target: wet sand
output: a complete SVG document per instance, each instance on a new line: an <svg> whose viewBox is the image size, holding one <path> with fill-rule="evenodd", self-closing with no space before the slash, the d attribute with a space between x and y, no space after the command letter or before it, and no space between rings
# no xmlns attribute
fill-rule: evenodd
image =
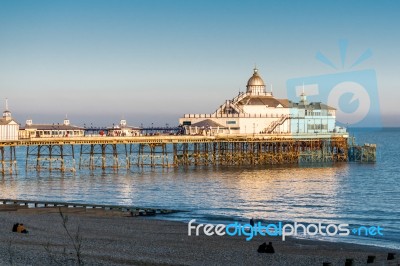
<svg viewBox="0 0 400 266"><path fill-rule="evenodd" d="M143 217L128 217L127 213L116 211L110 211L76 208L63 208L63 213L68 216L67 227L75 240L79 228L79 235L81 246L80 256L85 265L321 265L325 262L329 262L333 265L345 265L346 259L353 259L353 265L366 265L368 255L376 256L375 263L367 265L400 265L400 252L387 249L358 245L295 239L290 238L283 242L277 238L257 237L250 241L245 241L244 237L216 236L188 236L188 229L186 223L150 219ZM62 219L57 208L38 208L34 209L0 210L0 265L77 265L77 253L63 226ZM272 241L275 249L275 254L257 253L258 245L266 241ZM15 222L24 223L29 232L28 234L20 234L11 232L12 226ZM390 261L386 260L388 252L397 252L395 260Z"/></svg>

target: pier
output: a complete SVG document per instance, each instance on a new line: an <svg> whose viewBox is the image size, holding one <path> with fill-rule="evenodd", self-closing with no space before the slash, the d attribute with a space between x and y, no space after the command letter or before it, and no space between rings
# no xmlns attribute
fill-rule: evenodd
<svg viewBox="0 0 400 266"><path fill-rule="evenodd" d="M136 167L168 167L209 165L213 166L226 165L259 165L292 164L322 162L346 162L350 160L357 161L375 161L376 146L372 145L364 147L348 145L348 134L270 134L266 135L240 134L226 134L211 136L190 136L186 135L176 136L171 135L124 137L62 137L25 139L0 142L1 173L8 174L17 173L17 162L25 161L25 170L33 169L37 171L76 171L80 169L116 169ZM25 148L26 152L16 152L17 147Z"/></svg>
<svg viewBox="0 0 400 266"><path fill-rule="evenodd" d="M167 124L163 127L142 127L129 126L126 120L122 119L119 124L113 124L112 127L74 126L67 117L60 123L47 124L33 123L32 119L28 119L23 127L12 118L7 101L0 125L0 172L4 175L18 173L17 162L25 162L25 170L73 172L83 169L129 169L137 167L221 166L293 164L355 161L356 162L376 162L376 145L372 144L358 146L353 143L349 144L349 135L346 129L336 124L336 109L321 102L308 102L304 87L298 102L274 97L272 90L268 90L257 69L256 67L246 86L246 92L242 92L221 104L212 114L184 114L179 120L179 126L171 127ZM27 150L22 154L20 146Z"/></svg>

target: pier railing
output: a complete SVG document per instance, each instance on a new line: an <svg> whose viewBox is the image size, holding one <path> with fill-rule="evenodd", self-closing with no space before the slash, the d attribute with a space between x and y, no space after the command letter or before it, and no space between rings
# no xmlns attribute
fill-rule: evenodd
<svg viewBox="0 0 400 266"><path fill-rule="evenodd" d="M250 114L246 113L234 114L230 114L215 113L211 114L184 114L183 118L277 118L281 116L283 114L275 113L268 113ZM292 114L286 114L290 117L288 118L297 119L306 119L309 117L319 118L318 117L324 118L327 116L334 116L331 114L324 115L316 114L310 114L306 116L296 116Z"/></svg>
<svg viewBox="0 0 400 266"><path fill-rule="evenodd" d="M146 136L124 137L97 136L77 137L60 137L38 138L33 138L8 141L0 141L0 147L11 146L51 145L63 145L106 144L128 144L151 143L192 143L222 141L226 141L233 142L237 141L241 142L246 141L267 141L265 140L275 141L291 139L312 139L316 138L348 137L348 133L330 133L317 132L313 133L288 133L266 134L218 134L211 136L195 135L165 136L167 135Z"/></svg>

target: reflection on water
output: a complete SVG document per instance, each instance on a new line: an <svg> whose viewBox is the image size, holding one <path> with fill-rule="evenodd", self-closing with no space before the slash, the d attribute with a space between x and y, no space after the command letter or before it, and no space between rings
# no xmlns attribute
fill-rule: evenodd
<svg viewBox="0 0 400 266"><path fill-rule="evenodd" d="M77 174L67 173L30 172L11 177L2 177L0 189L2 197L20 199L50 200L112 204L118 204L178 209L195 211L199 214L209 214L239 217L256 217L264 219L280 220L309 220L333 217L338 207L336 198L338 191L338 176L346 175L348 165L344 164L326 167L309 168L289 167L275 167L271 169L228 167L212 168L208 167L185 169L137 169L131 172L120 171L116 173L88 172L81 172Z"/></svg>
<svg viewBox="0 0 400 266"><path fill-rule="evenodd" d="M238 176L236 187L237 192L237 197L246 202L246 209L249 215L265 219L276 220L304 220L311 222L315 219L331 218L338 206L335 200L338 189L338 180L337 176L347 169L345 164L337 167L299 168L266 170L244 171Z"/></svg>

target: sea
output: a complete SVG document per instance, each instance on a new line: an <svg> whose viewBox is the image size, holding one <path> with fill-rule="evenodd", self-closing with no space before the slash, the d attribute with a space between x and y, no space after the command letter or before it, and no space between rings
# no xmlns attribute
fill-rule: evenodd
<svg viewBox="0 0 400 266"><path fill-rule="evenodd" d="M377 163L341 163L245 167L241 166L221 167L141 168L132 167L128 170L81 170L63 173L57 172L24 170L24 155L18 160L19 170L17 175L0 176L0 198L119 205L180 210L180 212L166 215L158 215L154 218L180 221L186 223L195 218L197 223L229 224L234 222L247 223L252 218L265 224L293 223L330 225L347 224L350 229L359 228L361 232L351 233L347 236L305 236L301 234L297 237L327 241L355 243L396 249L400 249L400 128L373 129L369 128L359 128L348 130L358 144L373 143L377 145ZM366 233L368 229L380 227L381 234L376 234L376 230ZM17 150L18 154L26 153L25 148L21 147Z"/></svg>

